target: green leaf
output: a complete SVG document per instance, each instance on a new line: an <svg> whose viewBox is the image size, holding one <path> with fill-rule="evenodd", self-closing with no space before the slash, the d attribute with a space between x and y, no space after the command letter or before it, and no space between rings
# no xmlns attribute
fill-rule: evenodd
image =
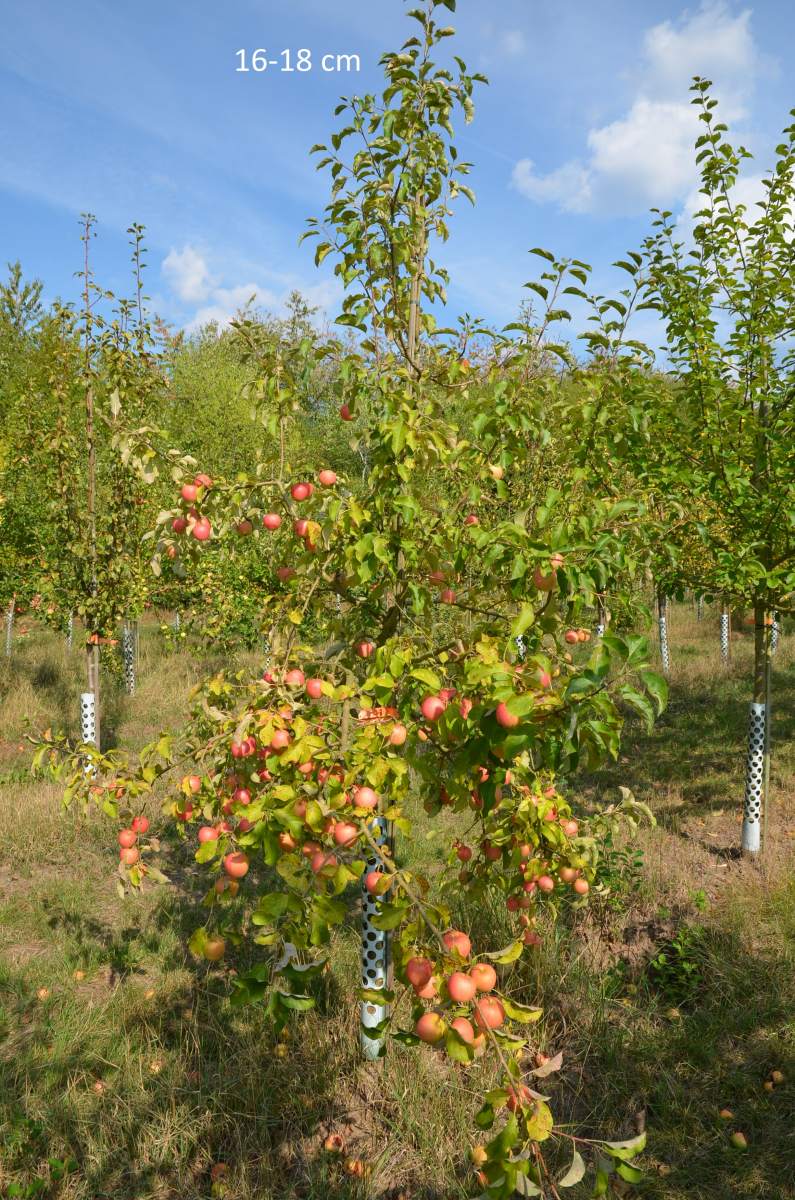
<svg viewBox="0 0 795 1200"><path fill-rule="evenodd" d="M658 716L666 706L668 699L668 684L664 677L650 670L641 670L638 675L644 686L655 702Z"/></svg>
<svg viewBox="0 0 795 1200"><path fill-rule="evenodd" d="M533 1110L526 1120L526 1133L529 1140L540 1142L545 1140L550 1136L554 1123L554 1118L547 1104L537 1101Z"/></svg>
<svg viewBox="0 0 795 1200"><path fill-rule="evenodd" d="M492 953L486 953L485 957L498 964L502 965L509 964L517 960L522 955L524 948L524 944L521 939L516 941L504 949L500 951Z"/></svg>
<svg viewBox="0 0 795 1200"><path fill-rule="evenodd" d="M516 638L521 636L533 622L535 614L533 606L525 604L511 626L511 637Z"/></svg>
<svg viewBox="0 0 795 1200"><path fill-rule="evenodd" d="M615 1157L625 1160L629 1160L645 1149L647 1136L644 1130L644 1132L631 1139L623 1141L611 1142L605 1142L601 1144Z"/></svg>
<svg viewBox="0 0 795 1200"><path fill-rule="evenodd" d="M315 1002L314 998L306 996L294 995L278 992L276 993L279 1003L285 1007L293 1011L303 1012L311 1010L315 1006Z"/></svg>
<svg viewBox="0 0 795 1200"><path fill-rule="evenodd" d="M516 1194L520 1196L532 1197L543 1196L544 1194L541 1189L531 1180L525 1174L518 1172L516 1176L514 1188Z"/></svg>
<svg viewBox="0 0 795 1200"><path fill-rule="evenodd" d="M561 1178L557 1180L557 1186L565 1188L574 1186L582 1180L585 1174L586 1168L585 1162L578 1151L574 1148L572 1162L568 1170Z"/></svg>
<svg viewBox="0 0 795 1200"><path fill-rule="evenodd" d="M524 1005L504 997L502 1001L506 1013L510 1018L524 1024L538 1021L543 1016L543 1009Z"/></svg>
<svg viewBox="0 0 795 1200"><path fill-rule="evenodd" d="M620 1162L616 1167L616 1174L628 1182L633 1183L637 1183L642 1182L644 1176L642 1171L624 1162Z"/></svg>

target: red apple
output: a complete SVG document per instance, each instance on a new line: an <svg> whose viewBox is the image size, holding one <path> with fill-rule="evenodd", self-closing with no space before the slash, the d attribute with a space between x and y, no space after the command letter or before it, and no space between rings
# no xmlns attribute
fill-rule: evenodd
<svg viewBox="0 0 795 1200"><path fill-rule="evenodd" d="M376 648L374 642L367 640L365 640L358 643L355 647L356 654L361 658L366 659L372 656Z"/></svg>
<svg viewBox="0 0 795 1200"><path fill-rule="evenodd" d="M479 525L479 519L475 513L471 513L466 516L464 523L465 527L471 527Z"/></svg>
<svg viewBox="0 0 795 1200"><path fill-rule="evenodd" d="M293 668L285 673L284 678L285 685L292 687L299 687L304 685L305 681L304 672L297 668Z"/></svg>
<svg viewBox="0 0 795 1200"><path fill-rule="evenodd" d="M337 476L335 472L329 469L324 469L319 472L318 477L319 482L322 486L327 487L333 486L337 481Z"/></svg>
<svg viewBox="0 0 795 1200"><path fill-rule="evenodd" d="M470 1021L464 1017L457 1017L451 1023L451 1027L467 1045L472 1045L475 1041L475 1031Z"/></svg>
<svg viewBox="0 0 795 1200"><path fill-rule="evenodd" d="M336 868L338 861L334 854L318 850L310 857L310 865L313 872L317 874L328 868Z"/></svg>
<svg viewBox="0 0 795 1200"><path fill-rule="evenodd" d="M469 1003L474 997L477 990L475 982L469 975L459 971L451 974L447 981L447 990L450 997L455 1003Z"/></svg>
<svg viewBox="0 0 795 1200"><path fill-rule="evenodd" d="M588 894L589 890L589 885L587 880L583 878L577 878L573 884L573 889L576 894L583 896Z"/></svg>
<svg viewBox="0 0 795 1200"><path fill-rule="evenodd" d="M181 489L181 496L186 502L191 504L196 501L198 493L198 488L193 483L185 483Z"/></svg>
<svg viewBox="0 0 795 1200"><path fill-rule="evenodd" d="M314 489L312 483L303 482L299 482L292 485L291 490L291 495L294 500L298 502L305 500L311 496Z"/></svg>
<svg viewBox="0 0 795 1200"><path fill-rule="evenodd" d="M551 876L544 874L537 878L537 885L540 891L549 894L554 890L555 884Z"/></svg>
<svg viewBox="0 0 795 1200"><path fill-rule="evenodd" d="M381 896L391 887L391 880L379 870L371 870L365 875L364 882L367 892L371 895Z"/></svg>
<svg viewBox="0 0 795 1200"><path fill-rule="evenodd" d="M389 743L394 746L400 746L405 743L407 736L407 728L402 724L396 724L392 729L389 736Z"/></svg>
<svg viewBox="0 0 795 1200"><path fill-rule="evenodd" d="M286 582L295 577L296 573L295 569L285 566L277 568L276 575L281 582Z"/></svg>
<svg viewBox="0 0 795 1200"><path fill-rule="evenodd" d="M306 681L306 691L309 697L313 699L320 699L323 693L322 690L323 680L316 678L311 678Z"/></svg>
<svg viewBox="0 0 795 1200"><path fill-rule="evenodd" d="M471 942L469 937L464 932L456 930L449 930L443 934L442 941L446 949L451 952L456 951L463 958L469 958L471 951Z"/></svg>
<svg viewBox="0 0 795 1200"><path fill-rule="evenodd" d="M356 840L359 832L356 826L349 822L342 821L335 823L332 831L332 835L335 842L338 846L351 846Z"/></svg>
<svg viewBox="0 0 795 1200"><path fill-rule="evenodd" d="M226 855L223 861L224 869L227 875L234 879L241 879L246 875L249 869L249 861L245 854L238 852L233 852Z"/></svg>
<svg viewBox="0 0 795 1200"><path fill-rule="evenodd" d="M271 750L278 752L287 748L291 741L291 737L288 731L283 729L277 729L274 732L270 745Z"/></svg>
<svg viewBox="0 0 795 1200"><path fill-rule="evenodd" d="M500 1000L496 997L487 994L478 999L475 1004L475 1022L482 1030L499 1028L505 1022L505 1010Z"/></svg>
<svg viewBox="0 0 795 1200"><path fill-rule="evenodd" d="M415 988L415 993L418 998L430 1000L435 998L437 994L436 984L432 978L427 984L420 988Z"/></svg>
<svg viewBox="0 0 795 1200"><path fill-rule="evenodd" d="M195 478L194 482L197 487L201 486L208 490L213 487L213 482L210 476L200 472Z"/></svg>
<svg viewBox="0 0 795 1200"><path fill-rule="evenodd" d="M239 521L236 525L236 531L241 536L249 536L253 531L253 525L251 521L247 519Z"/></svg>
<svg viewBox="0 0 795 1200"><path fill-rule="evenodd" d="M520 718L516 715L510 712L505 702L501 702L496 706L495 715L496 719L499 725L506 728L511 728L515 727L519 724Z"/></svg>
<svg viewBox="0 0 795 1200"><path fill-rule="evenodd" d="M172 530L179 534L183 533L186 529L188 523L186 518L182 517L177 517L172 520Z"/></svg>
<svg viewBox="0 0 795 1200"><path fill-rule="evenodd" d="M305 518L295 519L293 525L294 531L297 537L302 538L306 537L308 530L308 522Z"/></svg>
<svg viewBox="0 0 795 1200"><path fill-rule="evenodd" d="M491 992L496 985L497 981L497 972L491 964L483 962L478 962L472 966L469 973L475 984L478 991L485 992Z"/></svg>
<svg viewBox="0 0 795 1200"><path fill-rule="evenodd" d="M203 826L198 831L198 841L202 844L217 840L220 832L215 827Z"/></svg>
<svg viewBox="0 0 795 1200"><path fill-rule="evenodd" d="M425 719L431 721L435 721L439 719L446 709L446 702L439 696L432 695L424 698L421 703L421 710Z"/></svg>
<svg viewBox="0 0 795 1200"><path fill-rule="evenodd" d="M149 819L143 815L139 815L132 819L131 826L132 830L137 833L144 834L148 831L150 824Z"/></svg>
<svg viewBox="0 0 795 1200"><path fill-rule="evenodd" d="M133 846L134 847L122 847L120 850L120 859L123 864L129 867L138 862L140 856L137 848Z"/></svg>
<svg viewBox="0 0 795 1200"><path fill-rule="evenodd" d="M282 518L279 514L271 512L264 515L262 519L262 523L265 528L271 531L277 530L280 526L282 522Z"/></svg>
<svg viewBox="0 0 795 1200"><path fill-rule="evenodd" d="M210 538L212 530L210 522L206 517L200 517L195 523L192 530L192 534L195 539L200 541L204 541Z"/></svg>
<svg viewBox="0 0 795 1200"><path fill-rule="evenodd" d="M206 940L204 945L203 954L205 959L211 962L217 962L224 956L225 950L225 942L223 938L217 935L211 935Z"/></svg>
<svg viewBox="0 0 795 1200"><path fill-rule="evenodd" d="M137 838L136 832L131 829L124 829L119 832L117 839L119 846L123 848L129 848L135 845Z"/></svg>
<svg viewBox="0 0 795 1200"><path fill-rule="evenodd" d="M429 1044L433 1044L437 1042L444 1036L445 1028L444 1022L439 1014L435 1012L426 1012L417 1021L415 1025L415 1033L421 1040Z"/></svg>
<svg viewBox="0 0 795 1200"><path fill-rule="evenodd" d="M431 962L426 958L412 957L407 961L405 971L407 979L411 986L416 989L424 987L430 982L433 972L433 967Z"/></svg>
<svg viewBox="0 0 795 1200"><path fill-rule="evenodd" d="M372 809L376 808L379 802L378 794L368 786L359 786L354 793L354 803L356 807L367 809Z"/></svg>
<svg viewBox="0 0 795 1200"><path fill-rule="evenodd" d="M455 591L449 588L445 588L440 594L440 602L451 605L456 602L456 595Z"/></svg>
<svg viewBox="0 0 795 1200"><path fill-rule="evenodd" d="M340 405L339 414L342 420L346 421L350 421L353 419L353 415L350 410L347 404Z"/></svg>

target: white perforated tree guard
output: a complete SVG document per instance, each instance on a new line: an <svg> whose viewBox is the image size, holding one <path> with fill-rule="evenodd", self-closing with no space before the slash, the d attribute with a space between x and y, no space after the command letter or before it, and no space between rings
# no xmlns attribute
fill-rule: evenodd
<svg viewBox="0 0 795 1200"><path fill-rule="evenodd" d="M696 617L697 621L701 621L703 617L703 597L699 596L696 603Z"/></svg>
<svg viewBox="0 0 795 1200"><path fill-rule="evenodd" d="M728 609L724 608L721 612L720 617L720 638L721 658L724 665L728 665L730 658L730 614Z"/></svg>
<svg viewBox="0 0 795 1200"><path fill-rule="evenodd" d="M372 919L380 909L380 901L369 894L363 884L361 986L370 989L389 988L391 981L391 951L389 934L372 926ZM388 1006L369 1003L363 1000L360 1005L361 1037L361 1048L365 1057L372 1060L379 1058L383 1052L384 1040L382 1036L370 1037L363 1031L378 1026L388 1015ZM378 845L388 845L390 841L388 823L379 816L372 826L373 835ZM367 862L365 873L381 867L380 860L373 855Z"/></svg>
<svg viewBox="0 0 795 1200"><path fill-rule="evenodd" d="M770 651L771 655L775 654L778 648L780 633L780 628L777 614L773 613L772 622L770 633Z"/></svg>
<svg viewBox="0 0 795 1200"><path fill-rule="evenodd" d="M5 656L10 658L12 651L14 616L14 603L12 600L9 604L6 614L5 647Z"/></svg>
<svg viewBox="0 0 795 1200"><path fill-rule="evenodd" d="M181 617L179 612L176 612L173 619L173 629L176 634L180 633L181 623Z"/></svg>
<svg viewBox="0 0 795 1200"><path fill-rule="evenodd" d="M668 637L667 614L667 597L660 597L658 601L658 624L660 652L663 674L668 676L670 669L670 655Z"/></svg>
<svg viewBox="0 0 795 1200"><path fill-rule="evenodd" d="M66 634L66 647L68 651L71 651L73 643L74 623L73 615L70 611L67 621Z"/></svg>
<svg viewBox="0 0 795 1200"><path fill-rule="evenodd" d="M596 639L600 639L604 636L607 626L607 610L603 601L599 599L597 614L597 623L595 627L595 635Z"/></svg>
<svg viewBox="0 0 795 1200"><path fill-rule="evenodd" d="M126 621L122 629L122 654L125 684L125 691L129 694L133 694L135 690L135 640L132 626Z"/></svg>
<svg viewBox="0 0 795 1200"><path fill-rule="evenodd" d="M96 745L96 720L95 697L94 692L83 692L80 697L81 705L81 742ZM86 760L85 771L86 775L92 775L96 772L90 761Z"/></svg>
<svg viewBox="0 0 795 1200"><path fill-rule="evenodd" d="M759 852L761 841L761 819L763 795L764 765L767 719L766 704L753 701L749 707L749 731L746 767L746 780L742 834L742 850L754 853Z"/></svg>
<svg viewBox="0 0 795 1200"><path fill-rule="evenodd" d="M526 644L524 639L521 635L515 639L519 660L523 662L526 656Z"/></svg>

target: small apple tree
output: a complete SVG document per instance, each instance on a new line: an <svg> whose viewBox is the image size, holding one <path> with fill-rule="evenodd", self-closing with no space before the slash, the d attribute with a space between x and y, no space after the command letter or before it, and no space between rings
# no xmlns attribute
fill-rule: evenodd
<svg viewBox="0 0 795 1200"><path fill-rule="evenodd" d="M470 119L475 75L438 66L431 55L452 33L435 16L455 0L432 0L410 13L419 33L383 59L385 91L341 104L345 124L319 152L334 181L324 223L312 223L319 261L331 254L347 290L339 323L357 331L358 343L330 347L341 421L357 417L369 467L355 492L327 465L289 462L286 435L301 367L299 356L275 356L251 393L280 450L273 464L236 481L185 478L177 506L160 514L155 559L179 559L186 571L210 541L233 536L241 519L252 522L252 536L275 546L273 586L267 602L273 665L261 676L219 674L195 693L191 720L177 736L165 735L134 760L120 751L100 757L101 775L88 782L60 738L43 743L37 755L67 778L66 801L100 799L105 811L130 822L119 834L122 877L135 887L158 875L148 852L145 818L134 817L138 798L184 763L192 764L164 805L210 872L204 921L191 940L192 950L215 962L245 939L260 949L257 964L236 976L236 1000L264 1002L277 1027L314 1005L313 986L327 960L332 930L347 918L347 889L362 882L377 911L372 924L392 938L395 976L361 992L362 1003L386 1015L366 1030L370 1039L429 1045L462 1065L488 1055L493 1083L475 1120L480 1129L500 1128L478 1154L478 1180L486 1196L539 1195L578 1183L586 1171L579 1140L558 1126L537 1081L559 1067L559 1059L523 1075L522 1060L539 1007L500 988L501 971L540 944L543 913L553 913L562 898L586 906L600 844L565 798L565 780L578 765L592 766L617 752L625 707L651 721L664 700L665 684L647 667L645 639L608 633L590 653L583 621L605 579L625 572L638 506L599 500L572 510L565 495L525 467L529 453L543 453L545 402L555 381L528 368L533 347L517 341L514 354L473 371L433 315L444 300L447 276L430 258L431 243L445 241L450 204L468 191L452 139L451 118L459 109ZM430 816L445 806L460 815L461 834L448 852L461 900L500 896L515 930L507 947L477 947L424 876L401 865L400 840L413 834L406 802L417 793ZM635 1180L640 1139L597 1143L596 1192L604 1195L612 1177ZM543 1143L569 1140L572 1164L555 1179ZM479 410L464 433L454 418L459 403L477 393ZM513 475L542 487L512 486Z"/></svg>
<svg viewBox="0 0 795 1200"><path fill-rule="evenodd" d="M704 128L695 145L701 173L701 207L695 215L691 247L685 244L670 212L655 210L654 231L627 267L646 307L661 313L671 367L664 384L650 375L638 378L594 433L595 458L630 469L650 496L648 535L670 589L720 596L724 603L754 608L755 660L751 703L742 845L752 853L760 850L763 782L767 775L770 708L770 642L774 611L791 612L795 583L795 549L788 517L795 505L792 447L795 430L792 336L795 186L795 124L786 128L752 213L735 191L741 164L751 155L729 143L707 80L696 78L691 89Z"/></svg>

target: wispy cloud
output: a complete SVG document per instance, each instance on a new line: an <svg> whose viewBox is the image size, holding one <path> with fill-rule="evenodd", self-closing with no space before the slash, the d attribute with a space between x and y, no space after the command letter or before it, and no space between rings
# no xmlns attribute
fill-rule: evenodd
<svg viewBox="0 0 795 1200"><path fill-rule="evenodd" d="M745 117L752 88L762 62L751 31L749 9L735 15L722 0L705 0L697 12L655 25L645 33L634 97L627 111L615 120L587 132L587 154L541 173L529 157L517 161L512 174L512 185L522 194L538 203L554 203L565 211L625 215L640 212L652 205L679 203L694 187L696 176L692 146L700 130L697 111L691 103L688 88L694 74L713 79L723 116L734 123Z"/></svg>

